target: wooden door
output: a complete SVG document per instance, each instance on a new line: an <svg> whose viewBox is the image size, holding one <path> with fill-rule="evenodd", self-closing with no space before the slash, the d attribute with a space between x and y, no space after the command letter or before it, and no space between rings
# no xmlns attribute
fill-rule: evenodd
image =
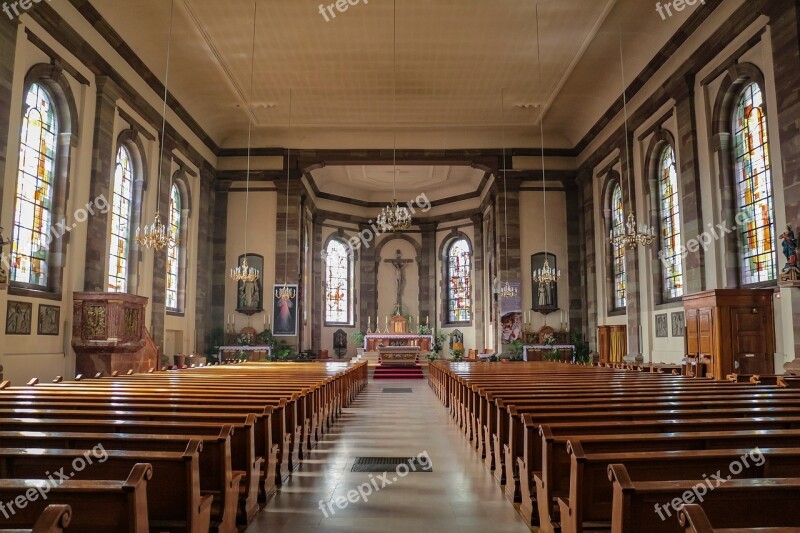
<svg viewBox="0 0 800 533"><path fill-rule="evenodd" d="M734 337L731 341L734 361L738 363L737 374L770 374L774 372L774 354L769 351L771 344L766 337L769 329L766 324L767 316L763 311L750 308L733 308L731 312Z"/></svg>

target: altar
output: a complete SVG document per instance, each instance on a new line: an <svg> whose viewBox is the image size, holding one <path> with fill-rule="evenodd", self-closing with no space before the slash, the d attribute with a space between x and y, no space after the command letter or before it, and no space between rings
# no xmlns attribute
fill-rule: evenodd
<svg viewBox="0 0 800 533"><path fill-rule="evenodd" d="M388 334L374 333L365 335L364 344L365 351L370 352L375 352L379 351L381 347L417 347L421 353L426 353L431 351L431 347L433 343L433 335L401 334Z"/></svg>
<svg viewBox="0 0 800 533"><path fill-rule="evenodd" d="M380 360L381 366L388 367L412 367L416 365L420 351L420 347L416 346L391 346L379 348Z"/></svg>

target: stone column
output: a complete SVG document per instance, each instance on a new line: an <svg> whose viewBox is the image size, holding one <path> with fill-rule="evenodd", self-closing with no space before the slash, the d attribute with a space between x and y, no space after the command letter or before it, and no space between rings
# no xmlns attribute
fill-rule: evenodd
<svg viewBox="0 0 800 533"><path fill-rule="evenodd" d="M676 143L678 169L682 192L681 200L682 238L684 245L688 240L696 238L705 230L703 219L700 180L698 161L698 145L694 88L695 80L694 74L675 78L669 90L676 103L675 109L678 128ZM706 290L705 260L705 251L701 247L697 252L688 254L684 264L684 295ZM652 189L652 194L658 198L657 189Z"/></svg>
<svg viewBox="0 0 800 533"><path fill-rule="evenodd" d="M436 234L437 222L426 222L420 224L421 236L421 252L419 260L419 312L420 320L425 320L425 317L433 317L434 325L436 321L436 288L437 268Z"/></svg>
<svg viewBox="0 0 800 533"><path fill-rule="evenodd" d="M0 133L0 181L0 205L2 205L5 178L6 158L11 111L11 102L14 66L16 50L16 37L19 26L17 20L12 21L3 16L0 20ZM5 228L4 238L9 239L11 235L11 228ZM7 249L5 253L11 253Z"/></svg>
<svg viewBox="0 0 800 533"><path fill-rule="evenodd" d="M499 280L504 283L521 281L520 224L520 205L519 180L509 181L505 187L505 193L501 177L498 181L496 198L494 208L496 228L496 266ZM499 312L495 325L496 347L497 353L502 353L502 325Z"/></svg>
<svg viewBox="0 0 800 533"><path fill-rule="evenodd" d="M215 196L214 187L215 173L213 168L208 165L204 165L200 170L200 179L199 202L197 215L198 227L197 280L195 306L195 332L199 353L204 353L206 344L211 344L211 332L213 328L214 320L213 316L212 279L214 240L214 232Z"/></svg>
<svg viewBox="0 0 800 533"><path fill-rule="evenodd" d="M154 342L163 353L165 329L167 249L152 250L153 258L153 275L151 304L152 314L150 333ZM164 224L168 224L168 219L173 156L174 141L166 136L164 148L164 155L160 162L161 174L159 209ZM154 185L158 191L158 174L153 179ZM146 219L147 224L151 222Z"/></svg>
<svg viewBox="0 0 800 533"><path fill-rule="evenodd" d="M584 242L584 249L577 252L584 256L579 261L582 285L579 297L583 300L579 307L582 311L579 318L580 322L574 322L573 310L571 304L570 317L571 323L580 323L584 330L587 341L593 349L597 349L597 340L598 310L596 273L598 260L595 245L595 223L593 181L593 175L591 169L581 169L577 175L578 197L578 207L575 212L579 212L581 223L579 242ZM574 281L572 266L573 257L570 253L570 279ZM570 293L571 299L573 294L572 287ZM567 205L571 205L569 199Z"/></svg>
<svg viewBox="0 0 800 533"><path fill-rule="evenodd" d="M473 315L473 323L475 331L475 345L477 350L482 350L485 345L484 310L484 305L483 282L485 274L483 243L483 217L481 213L477 213L471 217L474 235L473 240L473 256L472 260L473 268L473 298L474 302Z"/></svg>
<svg viewBox="0 0 800 533"><path fill-rule="evenodd" d="M278 190L277 200L276 241L275 251L276 255L276 284L299 284L301 277L300 267L301 263L301 248L300 215L302 211L302 200L300 192L300 182L296 179L290 179L288 190L285 180L276 181L276 186ZM298 323L298 336L291 340L287 339L288 344L296 344L299 348L300 331L302 323L302 298L298 295L298 307L297 311Z"/></svg>
<svg viewBox="0 0 800 533"><path fill-rule="evenodd" d="M377 297L377 287L378 265L380 259L377 255L376 243L373 241L369 246L363 245L357 250L358 258L358 266L360 273L359 309L358 326L362 332L366 332L369 316L372 320L372 327L374 327L377 319L378 306ZM359 232L368 232L363 234L365 235L373 231L368 223L359 223Z"/></svg>
<svg viewBox="0 0 800 533"><path fill-rule="evenodd" d="M120 97L120 90L116 83L106 76L99 76L96 81L97 89L93 140L92 165L89 196L86 200L90 202L99 197L105 197L109 204L113 203L113 191L112 184L116 161L116 140L114 132L114 124L117 112L117 102ZM87 219L87 244L86 248L84 290L104 292L109 288L105 273L106 259L108 255L108 243L110 212L104 213L97 211Z"/></svg>
<svg viewBox="0 0 800 533"><path fill-rule="evenodd" d="M325 265L322 232L322 225L325 221L325 218L318 215L313 215L312 220L312 269L312 283L313 289L310 315L312 322L312 344L311 349L316 353L322 348L321 333L324 320L325 304L323 294L324 271ZM363 272L362 274L362 284L363 282Z"/></svg>
<svg viewBox="0 0 800 533"><path fill-rule="evenodd" d="M635 362L635 360L642 361L643 357L640 350L640 334L642 306L641 301L639 249L639 245L634 249L625 249L626 278L626 308L628 327L627 333L628 345L628 354L625 361ZM626 219L631 207L635 206L637 194L637 185L633 173L633 169L626 156L629 152L633 155L633 134L629 132L628 137L620 139L620 155L621 175L623 179L622 193ZM648 220L646 214L636 211L637 218ZM626 150L625 142L628 146Z"/></svg>
<svg viewBox="0 0 800 533"><path fill-rule="evenodd" d="M566 237L567 241L567 255L569 279L569 299L568 312L571 331L580 330L587 335L586 327L584 323L585 287L585 276L584 267L585 263L582 226L584 221L581 211L580 194L579 184L569 183L565 185L565 203L567 227Z"/></svg>
<svg viewBox="0 0 800 533"><path fill-rule="evenodd" d="M223 328L226 321L225 312L225 306L227 271L226 259L227 251L227 229L230 181L217 181L214 186L213 222L213 227L209 229L209 236L212 242L211 253L211 267L212 271L211 292L211 321L215 328ZM264 290L265 298L269 293L266 286Z"/></svg>

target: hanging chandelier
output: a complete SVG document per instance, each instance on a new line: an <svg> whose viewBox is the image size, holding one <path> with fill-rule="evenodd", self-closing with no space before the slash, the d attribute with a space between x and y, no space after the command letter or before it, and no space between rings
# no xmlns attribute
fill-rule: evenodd
<svg viewBox="0 0 800 533"><path fill-rule="evenodd" d="M393 53L393 140L394 144L393 153L393 199L390 205L385 206L376 219L378 225L385 230L395 231L408 229L411 225L412 219L408 208L399 206L396 199L397 160L396 155L397 148L396 133L397 126L396 125L396 0L394 4Z"/></svg>
<svg viewBox="0 0 800 533"><path fill-rule="evenodd" d="M628 142L628 123L627 100L624 71L622 35L620 30L619 43L622 87L626 157L626 173L628 188L630 208L624 228L611 229L610 234L610 242L615 246L623 246L629 249L635 249L638 245L645 246L651 245L656 237L655 227L646 223L638 222L635 213L635 200L632 192L630 171L630 156Z"/></svg>
<svg viewBox="0 0 800 533"><path fill-rule="evenodd" d="M504 216L505 250L505 269L508 273L508 234L507 219L508 217L507 194L506 142L504 112L504 89L501 89L501 108L502 142L503 187L504 191ZM512 298L518 294L518 288L512 285L508 280L502 282L499 278L495 278L494 285L495 293L502 298Z"/></svg>
<svg viewBox="0 0 800 533"><path fill-rule="evenodd" d="M243 259L242 264L230 270L230 278L234 281L238 282L251 283L260 279L260 273L258 269L249 266L247 259L247 242L249 210L249 189L251 162L252 128L252 107L255 51L256 39L256 28L257 2L254 1L253 35L252 44L251 67L250 92L247 104L248 118L248 139L247 160L245 216L244 241L245 255Z"/></svg>
<svg viewBox="0 0 800 533"><path fill-rule="evenodd" d="M293 300L296 296L296 289L290 287L285 283L283 287L275 290L275 297L281 300Z"/></svg>
<svg viewBox="0 0 800 533"><path fill-rule="evenodd" d="M160 214L161 186L163 165L159 163L159 171L157 193L157 206L153 224L137 228L134 241L141 247L159 251L165 247L174 247L180 242L176 235L172 234L168 227L163 224ZM160 154L159 162L163 161L165 141L165 136L168 90L170 59L173 28L174 0L171 4L166 63L166 70L164 88L164 94L162 114L162 124Z"/></svg>
<svg viewBox="0 0 800 533"><path fill-rule="evenodd" d="M561 276L561 269L552 269L549 263L548 244L548 228L547 205L546 194L547 196L546 176L544 130L543 124L544 118L544 109L543 107L539 118L540 126L541 157L542 171L543 205L544 233L544 254L545 260L542 268L535 270L532 274L533 281L539 284L549 285L558 282ZM540 30L538 8L538 4L536 5L537 45L537 57L539 82L541 83Z"/></svg>

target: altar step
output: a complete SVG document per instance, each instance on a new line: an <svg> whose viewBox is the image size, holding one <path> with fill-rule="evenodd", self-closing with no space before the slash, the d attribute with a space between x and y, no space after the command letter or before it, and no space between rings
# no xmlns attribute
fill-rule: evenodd
<svg viewBox="0 0 800 533"><path fill-rule="evenodd" d="M424 379L424 374L421 366L418 364L412 367L393 367L379 366L375 368L373 379L379 380L404 379Z"/></svg>

